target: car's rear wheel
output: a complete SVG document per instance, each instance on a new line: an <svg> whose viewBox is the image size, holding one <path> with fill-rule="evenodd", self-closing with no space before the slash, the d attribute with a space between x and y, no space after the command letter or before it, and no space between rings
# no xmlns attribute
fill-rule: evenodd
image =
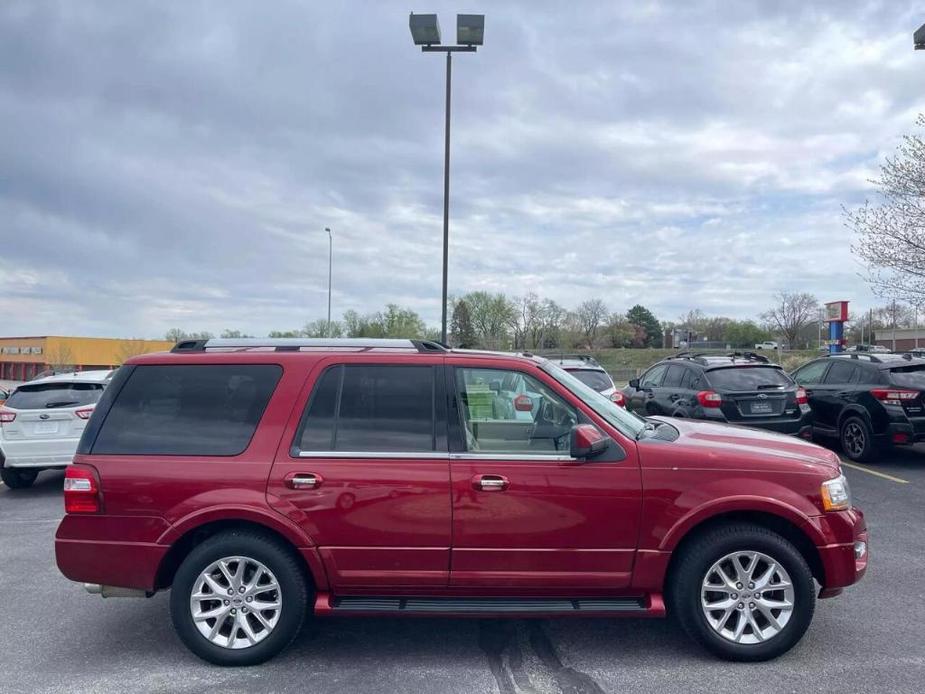
<svg viewBox="0 0 925 694"><path fill-rule="evenodd" d="M204 660L221 665L254 665L268 660L286 648L299 632L307 610L309 594L307 578L298 558L291 549L272 536L250 531L228 531L211 537L195 548L182 562L174 578L170 601L171 618L178 634L186 646Z"/></svg>
<svg viewBox="0 0 925 694"><path fill-rule="evenodd" d="M792 544L780 535L759 526L736 524L715 529L699 537L683 549L669 589L670 609L690 636L719 658L736 661L760 661L772 659L786 652L800 640L811 622L815 605L815 586L811 572L804 558Z"/></svg>
<svg viewBox="0 0 925 694"><path fill-rule="evenodd" d="M22 489L31 487L37 478L38 470L10 468L4 467L0 469L0 477L5 485L11 489Z"/></svg>
<svg viewBox="0 0 925 694"><path fill-rule="evenodd" d="M875 451L871 429L864 420L859 417L851 416L844 420L840 428L840 441L842 449L846 456L854 461L865 462L871 459Z"/></svg>

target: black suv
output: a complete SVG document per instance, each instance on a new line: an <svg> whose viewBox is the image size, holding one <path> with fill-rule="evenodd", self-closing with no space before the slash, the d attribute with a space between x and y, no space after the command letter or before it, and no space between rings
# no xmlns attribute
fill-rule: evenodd
<svg viewBox="0 0 925 694"><path fill-rule="evenodd" d="M814 415L814 432L817 436L839 440L846 456L856 461L870 460L878 450L896 444L910 444L925 439L925 409L921 392L925 389L925 360L908 355L863 353L833 355L813 360L793 372L794 379L806 389Z"/></svg>
<svg viewBox="0 0 925 694"><path fill-rule="evenodd" d="M758 427L809 439L812 435L812 413L805 393L778 365L769 363L767 358L747 352L724 355L680 354L662 361L649 368L640 378L631 380L623 392L627 408L645 416L658 415L693 418Z"/></svg>

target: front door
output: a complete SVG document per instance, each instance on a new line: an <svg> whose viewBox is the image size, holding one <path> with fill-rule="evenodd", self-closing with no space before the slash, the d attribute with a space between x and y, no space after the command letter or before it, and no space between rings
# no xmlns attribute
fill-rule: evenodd
<svg viewBox="0 0 925 694"><path fill-rule="evenodd" d="M446 430L446 395L442 359L434 356L431 364L419 355L403 364L397 355L387 362L357 355L323 362L313 371L311 397L294 415L289 430L296 432L284 437L267 486L270 503L302 526L317 545L333 589L343 591L410 586L447 587L450 539L449 470Z"/></svg>
<svg viewBox="0 0 925 694"><path fill-rule="evenodd" d="M580 409L577 402L538 368L523 371L485 368L459 358L449 373L448 386L453 391L448 415L454 451L450 453L453 497L453 538L451 587L474 587L494 593L529 590L562 591L578 588L605 592L629 585L636 548L641 500L641 486L635 446L615 444L599 458L580 462L569 457L569 434L573 424L591 422L603 429L602 423Z"/></svg>

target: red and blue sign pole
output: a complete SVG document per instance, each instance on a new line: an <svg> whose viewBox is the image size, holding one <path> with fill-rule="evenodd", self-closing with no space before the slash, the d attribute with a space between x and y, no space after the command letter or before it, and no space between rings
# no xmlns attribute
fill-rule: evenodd
<svg viewBox="0 0 925 694"><path fill-rule="evenodd" d="M825 309L826 321L828 325L829 338L827 343L829 353L838 353L844 350L846 341L844 335L844 326L848 319L848 301L837 301L825 303Z"/></svg>

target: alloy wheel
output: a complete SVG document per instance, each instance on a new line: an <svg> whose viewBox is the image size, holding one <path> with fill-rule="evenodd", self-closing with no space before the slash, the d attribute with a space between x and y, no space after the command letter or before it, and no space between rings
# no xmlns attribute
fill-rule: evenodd
<svg viewBox="0 0 925 694"><path fill-rule="evenodd" d="M853 457L859 456L863 453L866 443L866 434L862 426L854 421L850 421L845 427L843 435L843 445L847 453Z"/></svg>
<svg viewBox="0 0 925 694"><path fill-rule="evenodd" d="M755 551L738 551L726 555L713 564L703 579L701 593L701 607L707 622L714 632L726 640L741 644L755 644L765 642L779 634L791 619L794 608L794 589L789 575L782 565L767 554Z"/></svg>
<svg viewBox="0 0 925 694"><path fill-rule="evenodd" d="M262 563L252 558L241 556L229 556L211 563L199 576L194 583L190 599L190 610L194 624L202 635L210 642L223 648L234 649L248 648L262 641L271 634L279 621L282 604L282 596L279 584L274 574Z"/></svg>

